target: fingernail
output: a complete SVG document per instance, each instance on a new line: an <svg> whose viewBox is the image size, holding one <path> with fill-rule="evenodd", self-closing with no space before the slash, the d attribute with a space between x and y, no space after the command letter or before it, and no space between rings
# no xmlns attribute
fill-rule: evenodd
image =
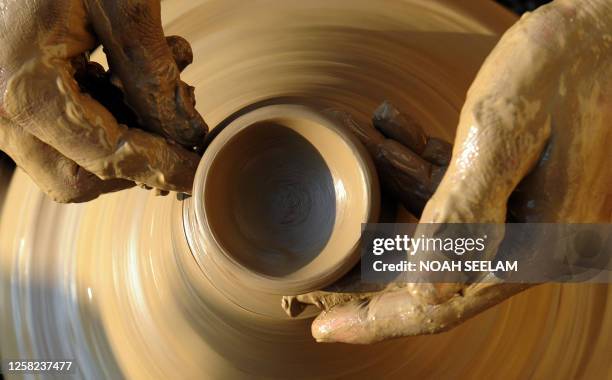
<svg viewBox="0 0 612 380"><path fill-rule="evenodd" d="M346 318L339 318L336 312L322 312L316 320L312 322L311 331L313 336L317 342L326 343L336 342L351 343L353 334L351 334L346 324L351 322Z"/></svg>
<svg viewBox="0 0 612 380"><path fill-rule="evenodd" d="M448 165L450 161L452 152L452 145L444 140L436 138L429 138L426 144L423 152L422 157L426 160L440 166Z"/></svg>
<svg viewBox="0 0 612 380"><path fill-rule="evenodd" d="M385 100L375 111L372 120L375 128L382 132L385 136L398 142L419 154L423 151L426 143L426 136L421 126L408 114L403 114L389 102Z"/></svg>
<svg viewBox="0 0 612 380"><path fill-rule="evenodd" d="M326 322L320 322L317 318L312 324L311 330L312 334L316 341L321 343L330 342L331 328Z"/></svg>
<svg viewBox="0 0 612 380"><path fill-rule="evenodd" d="M350 332L347 328L343 326L339 326L333 327L326 323L324 323L316 327L316 332L313 327L312 334L316 341L320 343L360 343L355 341L354 337L355 333Z"/></svg>

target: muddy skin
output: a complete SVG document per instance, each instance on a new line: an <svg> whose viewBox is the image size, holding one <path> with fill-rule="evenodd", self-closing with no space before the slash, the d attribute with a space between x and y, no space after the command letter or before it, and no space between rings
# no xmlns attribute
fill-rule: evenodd
<svg viewBox="0 0 612 380"><path fill-rule="evenodd" d="M525 292L443 334L385 341L374 345L317 344L310 333L311 318L286 318L277 296L261 309L230 301L224 293L233 285L245 300L257 301L261 294L240 286L239 281L214 282L202 273L185 241L184 220L170 210L182 211L174 197L155 197L137 189L114 193L87 204L59 207L44 197L21 170L16 171L0 222L0 260L9 281L2 297L14 312L3 314L1 348L6 357L26 357L32 347L67 353L61 357L77 357L85 378L96 378L103 370L108 378L252 378L256 375L268 378L443 378L452 372L459 378L473 378L488 372L519 379L527 372L538 378L600 378L609 372L610 320L611 291L607 284L544 285ZM210 125L216 125L236 111L267 98L293 95L324 100L323 107L346 110L362 125L370 127L369 117L384 98L421 122L426 132L452 142L465 91L500 33L516 21L488 0L463 2L407 0L385 2L385 8L372 1L312 0L308 2L277 1L275 12L269 12L269 3L234 0L163 1L167 14L166 30L189 37L197 58L184 80L198 85L197 95ZM385 299L399 305L411 295L397 292L393 298L371 298L363 304L362 321L371 321L367 314L398 325L403 315L408 325L411 314L397 314L399 307L389 307L386 317L378 313ZM423 93L410 78L430 79L439 95ZM422 57L421 52L432 58L433 66L412 65ZM372 326L378 340L385 338L385 329ZM432 28L436 34L412 33L423 28ZM453 310L457 311L463 299L457 295ZM309 12L313 8L326 7L327 12ZM443 314L454 322L458 313ZM237 27L227 28L228 16ZM336 319L338 329L347 319ZM440 304L439 312L452 309ZM442 63L449 53L454 59ZM340 340L331 334L322 338ZM366 292L380 289L356 289Z"/></svg>
<svg viewBox="0 0 612 380"><path fill-rule="evenodd" d="M242 115L226 126L207 149L196 174L193 200L195 207L189 233L208 249L196 254L200 262L209 262L211 268L221 273L227 272L250 289L276 295L299 294L320 289L334 282L356 264L360 258L359 243L361 224L378 221L380 204L379 187L374 165L368 153L350 133L324 114L310 107L291 104L277 104L262 107Z"/></svg>
<svg viewBox="0 0 612 380"><path fill-rule="evenodd" d="M346 128L352 131L366 147L374 159L383 188L403 204L405 208L415 215L420 216L425 204L433 194L443 176L450 161L452 145L440 139L428 137L418 123L407 115L402 113L388 102L383 102L376 110L372 118L372 125L359 125L349 113L337 111L329 111L330 115L334 117Z"/></svg>
<svg viewBox="0 0 612 380"><path fill-rule="evenodd" d="M525 16L506 33L484 63L470 89L461 114L451 160L445 175L424 209L420 221L442 223L503 223L509 214L516 221L561 222L608 222L612 220L612 157L608 148L612 137L611 129L612 53L612 4L606 1L577 2L560 0ZM394 337L443 331L527 287L499 282L486 284L410 284L398 290L394 285L372 297L355 296L357 300L333 307L322 313L313 325L313 334L317 340L368 343ZM419 173L416 178L431 179L427 164L411 154L406 154L410 174ZM409 194L425 195L428 183L421 180L416 190L410 189ZM403 139L416 134L395 132L394 137ZM384 157L400 149L389 148ZM303 299L316 304L316 296ZM518 49L524 53L519 56L512 53ZM430 318L433 324L422 323ZM374 148L383 143L370 144Z"/></svg>
<svg viewBox="0 0 612 380"><path fill-rule="evenodd" d="M368 150L377 168L383 192L401 203L413 216L420 216L425 205L437 188L449 164L452 149L452 145L444 140L428 137L421 126L410 116L400 111L386 100L374 111L371 125L359 125L349 113L329 110L328 114L356 136ZM332 285L322 290L300 295L283 297L282 307L289 316L296 317L304 311L307 305L313 305L325 311L342 304L356 304L365 303L378 292L406 288L408 284L394 284L387 286L376 286L360 283L360 268L356 267L348 274Z"/></svg>
<svg viewBox="0 0 612 380"><path fill-rule="evenodd" d="M193 60L188 42L175 37L164 38L161 26L159 1L125 1L33 0L3 3L1 41L4 48L0 55L0 87L1 93L0 148L28 173L45 193L58 202L80 202L93 199L101 194L127 188L135 183L166 191L190 192L199 155L194 152L203 141L207 128L201 117L195 110L194 89L180 80L179 72ZM86 58L102 42L110 64L111 73L106 73Z"/></svg>

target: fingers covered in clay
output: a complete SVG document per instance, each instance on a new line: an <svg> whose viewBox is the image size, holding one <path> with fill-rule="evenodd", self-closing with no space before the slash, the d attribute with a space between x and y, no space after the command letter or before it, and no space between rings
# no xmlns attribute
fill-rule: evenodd
<svg viewBox="0 0 612 380"><path fill-rule="evenodd" d="M573 183L598 183L601 172L588 179L586 167L600 167L601 140L591 136L605 136L601 115L605 115L606 107L595 101L602 98L600 83L607 83L610 66L604 52L609 51L610 43L601 38L603 28L611 23L600 22L611 16L609 2L589 1L583 7L575 8L575 2L558 1L524 17L505 34L485 62L470 89L461 113L451 163L438 188L424 210L420 221L427 223L505 223L508 197L531 170L537 170L530 190L550 200L549 194L563 194L562 202L547 202L555 206L531 219L536 221L599 220L575 211L593 209L592 194L578 198L579 190L558 180L567 177ZM395 319L400 336L427 332L413 329L421 325L413 320L420 315L437 322L434 326L453 326L444 322L445 316L460 323L468 315L482 311L495 302L523 289L522 285L500 285L491 291L485 285L449 284L441 285L422 283L411 286L404 294L392 292L375 297L371 302L339 306L322 316L312 329L315 336L324 337L326 332L338 331L322 339L329 340L351 341L358 337L366 342L396 336L384 325ZM584 165L569 165L566 160L568 151L573 151L575 159L585 158ZM433 143L427 154L435 161L441 156ZM472 289L486 289L487 292L475 292L472 301L468 302ZM590 148L576 154L586 141L590 141ZM409 298L416 294L422 299L417 305ZM574 46L582 51L580 55L564 46ZM563 206L571 204L563 219ZM588 191L602 194L594 185ZM521 49L522 55L514 54L517 49ZM547 167L555 169L546 174ZM564 186L570 190L563 195ZM546 145L552 148L545 153ZM555 158L558 164L550 165ZM587 164L589 156L593 164Z"/></svg>
<svg viewBox="0 0 612 380"><path fill-rule="evenodd" d="M394 140L386 139L379 147L375 160L379 175L384 186L411 212L419 216L425 204L437 187L437 183L433 183L433 165L425 160L409 149Z"/></svg>
<svg viewBox="0 0 612 380"><path fill-rule="evenodd" d="M481 283L471 285L442 304L424 303L405 288L399 288L379 294L371 298L354 300L331 308L322 312L312 324L312 335L318 342L339 342L361 344L368 344L392 338L443 332L459 324L521 291L526 289L530 285L520 284Z"/></svg>
<svg viewBox="0 0 612 380"><path fill-rule="evenodd" d="M421 155L424 159L430 162L435 165L446 167L449 165L451 159L452 151L452 145L444 140L431 137L433 138L428 138L427 142Z"/></svg>
<svg viewBox="0 0 612 380"><path fill-rule="evenodd" d="M88 56L84 54L71 60L75 70L74 76L78 83L82 91L87 93L100 103L116 118L118 123L133 127L142 128L134 111L126 104L125 99L124 88L121 80L114 75L111 70L107 71L99 63L89 60ZM184 70L193 60L193 55L191 47L187 41L179 36L167 36L166 41L171 51L172 56L180 71ZM190 97L189 101L195 106L195 97L193 91L193 87L189 86Z"/></svg>
<svg viewBox="0 0 612 380"><path fill-rule="evenodd" d="M374 127L359 124L347 113L335 112L336 118L340 120L344 126L352 131L367 148L374 160L383 186L409 210L419 216L424 206L435 190L444 173L450 159L451 145L439 139L427 137L419 124L411 118L401 113L392 105L388 102L384 102L374 113L373 122Z"/></svg>
<svg viewBox="0 0 612 380"><path fill-rule="evenodd" d="M422 126L411 116L398 110L394 105L387 101L385 101L375 110L372 119L372 124L387 138L395 141L410 149L413 152L432 164L440 166L448 166L451 158L452 150L452 145L441 139L427 136L424 131Z"/></svg>
<svg viewBox="0 0 612 380"><path fill-rule="evenodd" d="M117 178L126 179L145 184L158 189L185 192L190 192L194 174L199 161L199 156L159 136L152 135L138 129L119 124L107 109L88 95L81 92L79 86L73 77L73 68L69 63L58 60L51 65L36 61L24 67L9 81L7 91L11 96L5 100L5 109L22 128L76 163L84 169L105 180Z"/></svg>
<svg viewBox="0 0 612 380"><path fill-rule="evenodd" d="M4 147L19 167L26 172L43 192L56 202L65 203L75 203L89 201L96 198L102 194L122 190L133 186L134 182L122 179L114 179L104 180L85 170L73 161L67 158L53 148L28 133L23 132L18 128L10 127L10 135L6 137L11 147Z"/></svg>
<svg viewBox="0 0 612 380"><path fill-rule="evenodd" d="M180 69L190 62L188 45L181 40L170 40L170 47L165 38L161 27L160 2L155 0L86 0L87 6L95 31L105 48L111 69L121 79L127 102L139 117L139 124L184 146L197 147L201 145L208 128L194 106L193 88L180 80ZM181 53L185 59L177 60L173 59L173 51Z"/></svg>
<svg viewBox="0 0 612 380"><path fill-rule="evenodd" d="M375 157L378 151L378 147L384 142L385 138L382 134L371 126L358 123L349 113L337 110L327 110L326 113L333 118L338 121L347 129L351 131L353 135L357 137L366 148L372 157Z"/></svg>
<svg viewBox="0 0 612 380"><path fill-rule="evenodd" d="M295 317L301 314L309 304L317 307L322 310L328 310L335 306L357 300L364 300L372 297L378 292L387 289L387 286L382 284L362 283L360 267L356 266L348 273L344 275L341 279L321 290L294 296L284 296L282 299L282 307L288 316Z"/></svg>
<svg viewBox="0 0 612 380"><path fill-rule="evenodd" d="M425 147L427 141L427 137L422 128L413 118L406 114L402 113L388 101L384 101L375 111L372 120L373 125L387 137L394 140L408 148L416 154L421 154Z"/></svg>
<svg viewBox="0 0 612 380"><path fill-rule="evenodd" d="M366 300L374 295L374 293L340 293L325 291L317 291L309 293L295 296L284 296L282 299L282 307L289 317L296 317L300 315L308 305L312 305L322 310L330 310L335 306L345 304L359 300Z"/></svg>
<svg viewBox="0 0 612 380"><path fill-rule="evenodd" d="M188 66L193 62L193 53L190 45L188 41L183 38L179 36L169 36L165 38L170 49L172 57L176 64L180 72L181 72Z"/></svg>

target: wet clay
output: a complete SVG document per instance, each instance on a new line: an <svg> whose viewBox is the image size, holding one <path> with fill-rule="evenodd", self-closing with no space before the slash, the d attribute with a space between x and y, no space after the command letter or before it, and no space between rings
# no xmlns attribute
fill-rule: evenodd
<svg viewBox="0 0 612 380"><path fill-rule="evenodd" d="M357 263L360 257L359 244L362 224L377 221L379 212L379 184L371 158L351 133L333 120L308 107L293 105L269 105L247 113L225 127L207 148L197 173L192 204L186 211L195 213L193 239L201 239L203 260L209 260L211 265L255 289L277 295L296 294L319 289L335 281Z"/></svg>
<svg viewBox="0 0 612 380"><path fill-rule="evenodd" d="M610 144L612 137L609 126L612 119L610 101L612 69L611 6L609 2L596 0L579 5L571 1L558 1L524 17L506 33L484 63L470 89L461 113L451 163L439 187L425 208L421 221L445 223L470 222L504 223L509 213L512 221L593 223L612 222L612 180ZM317 302L317 297L330 298L329 294L305 295L302 300L329 308L313 324L313 334L318 340L369 343L392 337L440 331L498 302L524 288L500 283L478 285L417 283L399 287L395 285L372 297L355 296L356 300L330 309L324 302ZM419 137L419 128L404 115L384 107L372 120L379 130L415 153L424 150L424 139ZM431 171L427 163L416 154L388 154L396 172L407 166L416 184ZM386 141L363 134L375 150L385 152ZM340 294L338 300L351 299L345 294ZM518 56L513 53L519 49L524 53ZM579 46L578 52L567 46ZM500 242L503 234L493 238ZM407 130L400 125L413 126Z"/></svg>
<svg viewBox="0 0 612 380"><path fill-rule="evenodd" d="M180 80L179 72L189 60L188 46L173 38L167 43L160 28L159 2L62 0L58 1L36 0L30 2L2 1L0 11L0 42L3 47L0 57L0 146L53 199L60 202L81 202L95 198L101 194L129 187L135 182L164 190L190 192L199 157L190 149L202 143L207 126L194 107L193 89ZM137 129L125 120L106 102L99 103L74 77L82 74L88 55L100 43L104 44L115 82L122 89L111 101L124 101L136 120ZM182 56L175 62L172 53Z"/></svg>
<svg viewBox="0 0 612 380"><path fill-rule="evenodd" d="M612 119L612 3L598 0L579 5L575 2L562 0L535 13L526 15L506 33L484 63L470 89L459 120L457 141L450 166L438 189L423 212L422 221L443 223L476 222L502 223L509 214L516 222L608 223L612 220L612 152L609 148L612 137L610 126ZM453 295L459 289L456 285L430 292L432 299L442 300ZM523 53L515 59L506 59L519 47Z"/></svg>
<svg viewBox="0 0 612 380"><path fill-rule="evenodd" d="M335 110L328 111L342 126L353 133L365 146L374 160L384 190L395 199L400 201L406 209L416 216L420 216L426 203L431 197L437 188L449 164L451 155L452 145L445 140L428 136L418 122L412 119L410 115L400 111L386 100L374 111L371 124L360 124L348 113Z"/></svg>
<svg viewBox="0 0 612 380"><path fill-rule="evenodd" d="M612 293L606 285L547 285L524 292L441 335L413 337L364 346L316 343L311 336L309 313L292 320L281 310L281 296L257 292L237 280L224 281L201 265L202 254L190 235L193 220L185 219L185 203L170 197L160 198L138 188L108 195L86 204L62 206L48 200L21 170L13 178L0 222L1 306L10 312L0 313L2 356L18 358L75 358L83 378L306 378L423 378L495 376L547 378L570 377L600 378L609 371ZM466 89L501 32L515 20L490 1L399 1L380 4L370 1L275 2L273 13L268 2L220 1L165 2L166 32L183 35L193 44L195 64L185 69L184 80L196 86L198 108L210 125L217 125L237 111L265 99L286 96L308 99L321 109L338 109L350 113L359 124L368 125L372 113L384 99L415 118L428 135L451 142Z"/></svg>

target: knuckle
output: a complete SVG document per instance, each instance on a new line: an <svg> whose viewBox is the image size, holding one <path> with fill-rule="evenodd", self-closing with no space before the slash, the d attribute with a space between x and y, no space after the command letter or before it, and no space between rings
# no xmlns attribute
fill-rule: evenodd
<svg viewBox="0 0 612 380"><path fill-rule="evenodd" d="M21 66L19 70L6 77L2 83L5 89L0 105L0 115L12 121L20 123L29 122L32 116L38 112L43 104L54 98L55 89L54 88L55 83L51 80L44 79L50 72L36 59L32 59Z"/></svg>
<svg viewBox="0 0 612 380"><path fill-rule="evenodd" d="M55 188L51 189L46 192L47 196L57 203L76 203L88 201L97 198L99 194L96 192L85 191L77 187L65 187L63 188Z"/></svg>

